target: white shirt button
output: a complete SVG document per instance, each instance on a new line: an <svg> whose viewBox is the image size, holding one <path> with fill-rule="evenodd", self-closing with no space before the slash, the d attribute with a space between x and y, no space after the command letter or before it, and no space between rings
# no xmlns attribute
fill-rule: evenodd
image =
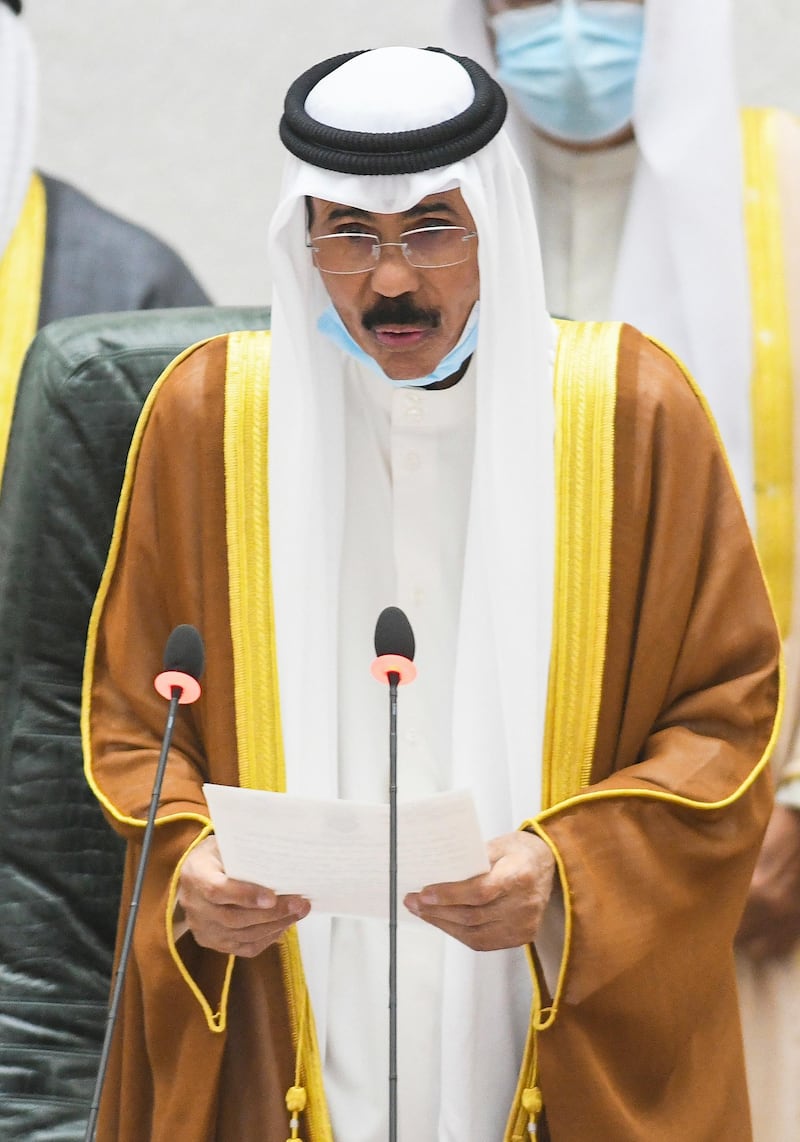
<svg viewBox="0 0 800 1142"><path fill-rule="evenodd" d="M423 407L420 394L415 391L409 391L405 396L403 407L403 414L404 420L408 423L419 423L423 418Z"/></svg>

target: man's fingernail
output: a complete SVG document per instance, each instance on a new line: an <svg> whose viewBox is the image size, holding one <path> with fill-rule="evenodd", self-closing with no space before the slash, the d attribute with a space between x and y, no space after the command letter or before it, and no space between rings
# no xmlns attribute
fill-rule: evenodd
<svg viewBox="0 0 800 1142"><path fill-rule="evenodd" d="M433 905L437 904L437 895L434 890L425 889L419 896L424 904Z"/></svg>

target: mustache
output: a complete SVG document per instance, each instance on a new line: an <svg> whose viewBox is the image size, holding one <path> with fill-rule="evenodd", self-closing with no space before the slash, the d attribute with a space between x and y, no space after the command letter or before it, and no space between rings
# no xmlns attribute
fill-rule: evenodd
<svg viewBox="0 0 800 1142"><path fill-rule="evenodd" d="M432 329L438 328L441 320L439 311L435 309L426 309L415 305L408 294L393 298L381 298L362 314L362 324L365 329L371 330L378 325L407 325L428 327Z"/></svg>

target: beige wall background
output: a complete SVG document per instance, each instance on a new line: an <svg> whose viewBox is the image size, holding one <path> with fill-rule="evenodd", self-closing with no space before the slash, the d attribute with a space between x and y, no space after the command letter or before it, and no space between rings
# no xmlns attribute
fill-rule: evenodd
<svg viewBox="0 0 800 1142"><path fill-rule="evenodd" d="M266 229L278 191L282 153L276 130L285 87L306 67L337 52L386 44L443 44L447 0L237 0L227 3L201 0L24 0L24 13L36 43L40 73L38 165L48 172L71 181L103 204L152 229L180 250L218 304L263 304L269 300ZM783 104L800 113L800 0L734 0L742 102Z"/></svg>

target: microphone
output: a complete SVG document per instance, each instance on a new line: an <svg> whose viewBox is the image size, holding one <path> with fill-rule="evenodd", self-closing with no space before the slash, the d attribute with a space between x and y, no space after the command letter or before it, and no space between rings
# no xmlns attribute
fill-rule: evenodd
<svg viewBox="0 0 800 1142"><path fill-rule="evenodd" d="M374 639L376 655L371 667L372 674L379 681L388 681L391 686L394 675L394 684L408 684L416 678L417 671L413 661L415 650L415 640L409 620L400 608L391 606L384 609L379 616L376 625Z"/></svg>
<svg viewBox="0 0 800 1142"><path fill-rule="evenodd" d="M379 681L388 683L390 695L390 720L389 743L390 773L389 789L390 797L389 912L389 1142L397 1142L397 848L397 685L408 684L416 678L417 670L412 660L415 653L415 640L409 620L403 611L396 607L386 607L379 616L376 625L374 639L376 655L371 667L372 674Z"/></svg>
<svg viewBox="0 0 800 1142"><path fill-rule="evenodd" d="M154 686L158 693L167 700L171 699L173 686L181 688L181 693L178 699L179 704L191 704L199 698L201 691L199 680L203 672L205 656L203 642L196 628L188 624L181 624L173 629L166 644L163 660L164 670L154 679Z"/></svg>
<svg viewBox="0 0 800 1142"><path fill-rule="evenodd" d="M153 681L158 693L170 702L143 840L142 849L131 899L131 903L108 1011L104 1040L84 1142L94 1142L98 1115L115 1025L117 1019L148 858L155 826L155 822L168 755L174 729L178 705L192 703L200 697L201 688L198 680L203 671L205 655L202 639L196 628L183 623L172 630L166 645L163 660L164 669Z"/></svg>

